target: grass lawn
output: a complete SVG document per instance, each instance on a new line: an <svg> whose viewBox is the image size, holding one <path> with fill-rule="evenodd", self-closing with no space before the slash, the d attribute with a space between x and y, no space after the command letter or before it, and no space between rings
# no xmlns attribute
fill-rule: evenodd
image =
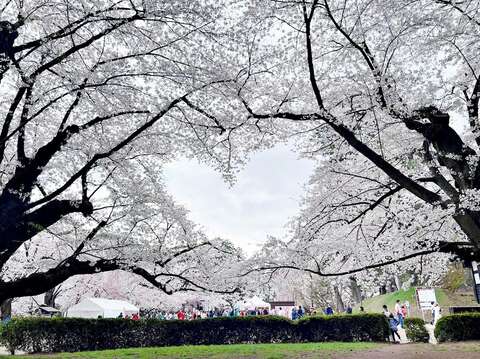
<svg viewBox="0 0 480 359"><path fill-rule="evenodd" d="M290 344L250 344L228 345L196 346L167 347L157 348L139 348L73 353L64 353L49 355L44 354L40 355L16 356L15 358L43 359L76 358L92 358L121 359L125 358L134 359L167 358L178 359L176 358L189 359L203 358L228 359L244 358L255 359L271 359L316 358L321 359L326 358L330 358L332 354L357 351L364 351L379 348L385 345L373 343L312 343ZM11 358L13 357L0 356L0 358Z"/></svg>

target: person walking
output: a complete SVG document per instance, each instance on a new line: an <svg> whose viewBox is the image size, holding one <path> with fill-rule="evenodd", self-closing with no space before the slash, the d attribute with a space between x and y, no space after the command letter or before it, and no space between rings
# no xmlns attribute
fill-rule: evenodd
<svg viewBox="0 0 480 359"><path fill-rule="evenodd" d="M431 318L432 316L431 324L434 325L435 323L435 304L432 300L431 305Z"/></svg>
<svg viewBox="0 0 480 359"><path fill-rule="evenodd" d="M392 313L390 313L389 318L389 325L393 340L393 342L396 342L395 335L396 337L397 335L399 343L401 340L401 338L398 332L398 327L399 323Z"/></svg>
<svg viewBox="0 0 480 359"><path fill-rule="evenodd" d="M294 320L298 319L298 315L296 307L293 307L291 311L291 319Z"/></svg>
<svg viewBox="0 0 480 359"><path fill-rule="evenodd" d="M433 308L433 312L434 316L433 325L436 326L436 324L441 317L441 309L438 303L435 303L434 307Z"/></svg>
<svg viewBox="0 0 480 359"><path fill-rule="evenodd" d="M180 320L185 320L186 317L184 312L180 309L177 313L177 319Z"/></svg>
<svg viewBox="0 0 480 359"><path fill-rule="evenodd" d="M298 307L297 314L297 318L300 319L304 316L305 313L301 305Z"/></svg>
<svg viewBox="0 0 480 359"><path fill-rule="evenodd" d="M388 318L389 318L391 313L389 311L387 305L383 305L383 314Z"/></svg>
<svg viewBox="0 0 480 359"><path fill-rule="evenodd" d="M401 328L403 328L404 324L402 311L400 301L401 300L397 299L395 304L395 308L394 312L397 320L398 321Z"/></svg>

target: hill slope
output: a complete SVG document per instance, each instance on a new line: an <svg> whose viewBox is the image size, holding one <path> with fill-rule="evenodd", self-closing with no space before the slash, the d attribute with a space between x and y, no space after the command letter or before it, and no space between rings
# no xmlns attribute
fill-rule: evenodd
<svg viewBox="0 0 480 359"><path fill-rule="evenodd" d="M396 301L398 298L402 304L407 300L410 302L411 308L410 310L411 316L422 317L422 314L417 305L415 295L415 288L413 287L405 291L403 290L373 297L364 300L361 305L364 307L366 312L382 312L382 307L385 303L389 310L393 310ZM443 313L448 313L448 307L453 306L461 306L465 305L472 306L477 305L473 294L473 290L469 291L458 291L454 293L450 293L440 288L436 288L435 290L437 301L443 310ZM357 305L354 310L358 311L360 305Z"/></svg>

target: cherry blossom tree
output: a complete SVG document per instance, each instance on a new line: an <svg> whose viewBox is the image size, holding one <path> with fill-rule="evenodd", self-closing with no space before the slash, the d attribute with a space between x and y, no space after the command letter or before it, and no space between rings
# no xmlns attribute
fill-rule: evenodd
<svg viewBox="0 0 480 359"><path fill-rule="evenodd" d="M196 157L229 175L250 149L261 147L265 136L243 142L238 151L232 151L252 125L239 126L234 120L221 122L201 108L201 104L214 103L224 96L224 87L235 80L236 73L228 60L231 56L229 22L224 19L225 6L214 1L142 1L138 0L100 1L17 0L3 2L0 9L0 204L0 302L8 298L43 293L72 276L120 269L132 272L167 293L196 289L220 288L224 281L212 278L231 269L228 260L234 258L237 263L239 252L226 241L208 239L185 218L186 214L165 192L161 176L162 165L180 155ZM228 285L222 290L231 291L236 289Z"/></svg>
<svg viewBox="0 0 480 359"><path fill-rule="evenodd" d="M290 133L296 136L300 151L319 160L318 173L313 180L318 182L299 223L302 251L313 255L301 257L310 263L305 268L321 275L351 274L438 252L452 254L464 260L480 260L480 214L478 210L479 170L478 108L480 87L478 53L478 34L480 29L479 4L474 1L416 0L412 1L352 0L275 1L255 1L255 14L264 18L247 23L253 28L252 45L248 52L251 58L241 84L237 83L236 95L250 117L257 119L260 129L264 121L293 125ZM349 248L343 247L335 257L337 245L346 237Z"/></svg>

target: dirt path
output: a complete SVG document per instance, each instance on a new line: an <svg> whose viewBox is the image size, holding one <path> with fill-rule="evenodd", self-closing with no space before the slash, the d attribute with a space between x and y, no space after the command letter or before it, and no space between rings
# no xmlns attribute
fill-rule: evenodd
<svg viewBox="0 0 480 359"><path fill-rule="evenodd" d="M331 358L338 359L423 359L480 359L480 342L468 342L466 343L460 343L433 345L429 344L397 344L387 345L379 349L367 351L360 351L353 353L335 355Z"/></svg>

